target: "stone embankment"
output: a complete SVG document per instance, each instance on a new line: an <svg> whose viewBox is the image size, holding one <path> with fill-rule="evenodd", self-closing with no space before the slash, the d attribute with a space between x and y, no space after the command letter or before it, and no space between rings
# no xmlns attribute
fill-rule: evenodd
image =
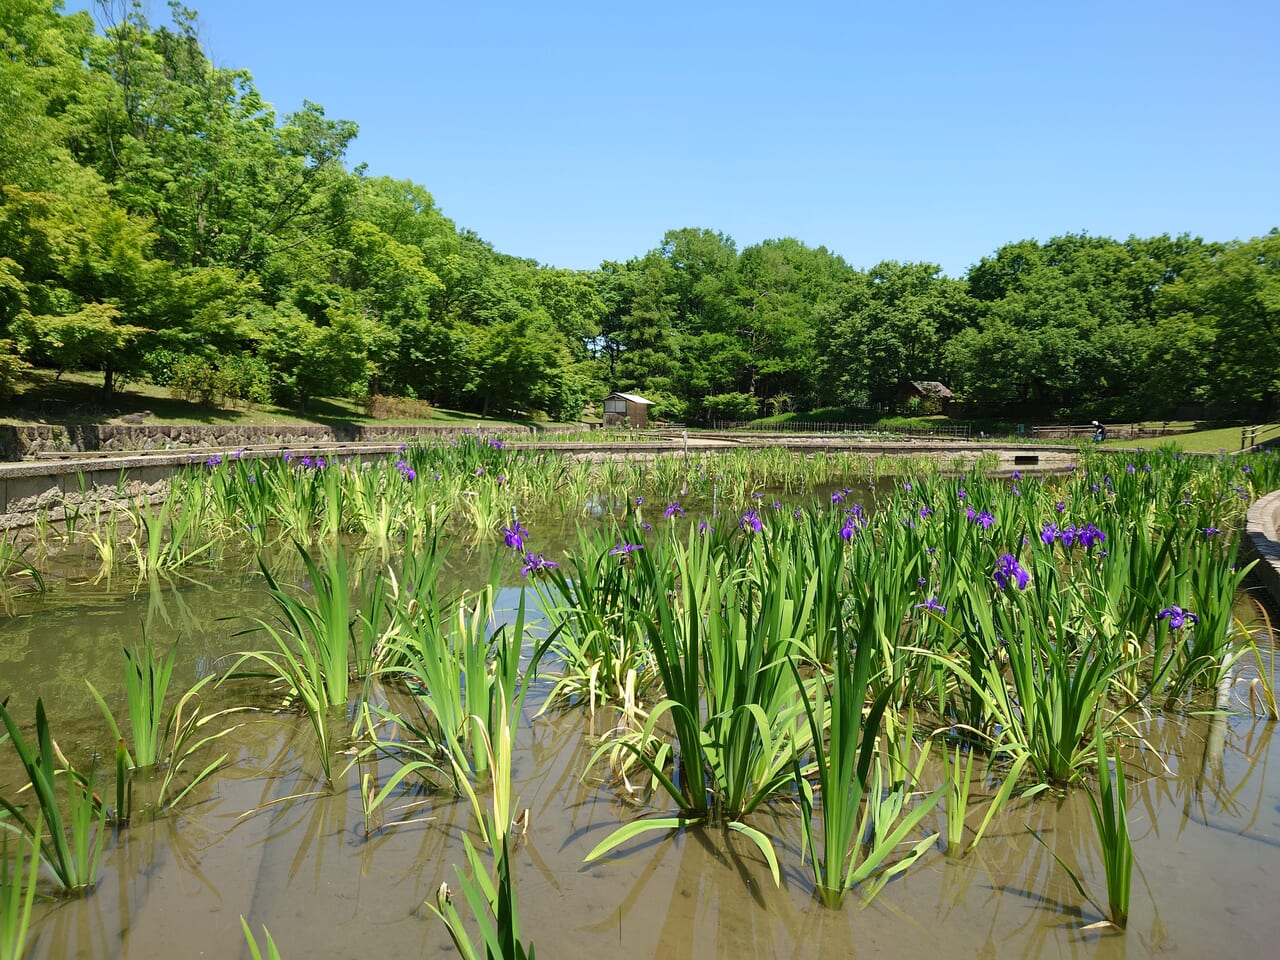
<svg viewBox="0 0 1280 960"><path fill-rule="evenodd" d="M57 523L75 514L91 514L97 510L132 504L141 499L154 502L166 496L172 476L181 470L208 457L213 452L206 448L198 452L87 456L30 460L14 463L0 463L0 532L35 525L40 518ZM338 445L312 445L293 447L295 453L328 455L341 449ZM368 445L357 451L362 455L377 455L398 451L400 444ZM275 457L283 454L283 447L269 450L245 449L242 455L247 458Z"/></svg>
<svg viewBox="0 0 1280 960"><path fill-rule="evenodd" d="M1246 561L1257 558L1258 562L1252 573L1266 589L1276 603L1280 606L1280 489L1256 500L1248 510L1245 534L1242 540L1242 553Z"/></svg>
<svg viewBox="0 0 1280 960"><path fill-rule="evenodd" d="M26 461L0 464L0 531L31 526L42 518L54 523L74 514L164 497L173 474L212 455L234 454L254 459L280 457L287 450L296 455L356 457L381 456L397 452L405 442L423 441L476 427L436 428L392 427L363 428L363 432L389 434L383 442L337 440L346 432L310 427L120 427L102 424L73 437L69 427L34 426L5 429L19 432ZM928 441L869 441L843 437L794 435L762 436L642 433L632 442L566 442L511 438L513 433L535 434L527 429L503 427L499 432L520 449L560 451L571 457L594 460L656 456L660 454L726 451L748 447L772 446L806 453L847 451L873 457L879 455L936 459L948 469L964 470L994 455L1002 471L1063 472L1077 459L1074 449L990 442ZM100 448L103 442L137 446L133 452L113 452ZM173 449L157 448L167 442Z"/></svg>
<svg viewBox="0 0 1280 960"><path fill-rule="evenodd" d="M319 444L402 441L477 431L477 424L402 426L375 424L345 424L323 425L300 424L252 425L160 425L107 423L103 424L42 424L0 425L0 460L18 460L44 453L59 453L164 451L200 448L235 450L242 447L273 445L298 447ZM505 434L546 432L581 429L573 426L538 428L504 426L485 429Z"/></svg>

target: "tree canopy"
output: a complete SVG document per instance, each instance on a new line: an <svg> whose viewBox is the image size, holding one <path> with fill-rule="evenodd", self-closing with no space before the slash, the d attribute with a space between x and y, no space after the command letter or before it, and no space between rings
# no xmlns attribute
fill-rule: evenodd
<svg viewBox="0 0 1280 960"><path fill-rule="evenodd" d="M1189 236L1116 239L1079 234L1009 242L954 279L933 264L887 261L859 270L828 249L787 237L742 247L723 233L703 227L672 229L648 252L586 272L556 269L500 252L444 215L425 186L349 168L345 157L359 127L311 102L282 115L259 93L249 70L215 67L199 44L196 13L172 2L167 23L149 23L140 3L102 5L113 21L99 33L86 13L65 14L55 0L8 0L0 12L0 396L28 365L101 371L108 393L129 378L170 382L177 368L252 374L259 387L302 407L319 394L395 394L478 412L573 418L612 389L636 390L656 401L658 415L685 420L831 406L891 409L907 380L943 380L973 412L1051 418L1167 416L1190 407L1233 417L1280 413L1280 232L1222 243Z"/></svg>

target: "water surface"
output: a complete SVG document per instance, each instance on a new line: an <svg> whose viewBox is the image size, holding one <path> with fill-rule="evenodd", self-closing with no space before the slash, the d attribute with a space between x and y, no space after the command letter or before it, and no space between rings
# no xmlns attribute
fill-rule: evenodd
<svg viewBox="0 0 1280 960"><path fill-rule="evenodd" d="M533 818L514 858L524 930L543 957L683 958L940 956L1029 957L1268 956L1280 938L1274 892L1280 884L1280 785L1273 724L1239 712L1229 717L1159 716L1142 728L1150 748L1132 755L1129 809L1136 861L1129 931L1085 929L1100 918L1025 827L1034 827L1101 900L1106 892L1085 796L1079 791L1014 803L975 851L950 858L941 843L868 905L854 892L839 910L824 909L813 896L811 873L801 862L799 812L782 802L749 821L774 837L785 874L776 889L757 851L739 837L712 829L651 836L608 861L584 865L584 855L622 820L667 809L635 806L624 790L583 772L605 720L557 710L535 718L547 681L531 697L517 739L514 788ZM450 797L423 790L392 803L367 831L358 789L362 773L385 778L394 768L365 763L324 787L308 731L261 690L233 682L219 688L210 705L253 703L224 742L231 761L172 814L138 822L109 839L100 883L91 896L37 906L34 958L247 957L238 917L270 929L285 957L455 956L443 924L424 906L465 860L461 838L472 822L469 808ZM56 581L44 598L8 599L9 616L0 619L0 676L14 713L29 722L36 697L45 698L60 745L78 763L110 748L84 679L109 692L119 689L119 649L147 632L162 648L178 637L182 656L176 687L225 668L230 653L251 643L238 633L272 612L260 575L247 560L198 579L104 585L73 577ZM0 748L0 790L11 796L17 772L8 747ZM488 567L485 557L460 551L453 576Z"/></svg>

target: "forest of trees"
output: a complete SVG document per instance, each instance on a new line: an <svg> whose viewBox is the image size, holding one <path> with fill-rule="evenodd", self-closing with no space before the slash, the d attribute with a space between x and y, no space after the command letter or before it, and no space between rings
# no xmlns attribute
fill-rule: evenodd
<svg viewBox="0 0 1280 960"><path fill-rule="evenodd" d="M149 24L138 5L114 5L115 23L100 33L87 13L66 15L54 0L6 0L0 7L0 398L29 366L102 372L107 393L128 381L217 383L223 396L304 406L312 396L388 394L481 413L574 418L612 389L633 389L657 400L665 418L691 421L825 407L876 408L891 403L902 380L943 380L976 415L1069 419L1167 417L1193 404L1212 417L1264 417L1280 413L1280 230L1245 241L1211 242L1185 235L1117 240L1080 234L1008 243L954 279L932 264L887 262L857 270L829 250L786 237L743 248L713 229L677 229L644 255L587 272L556 269L501 252L443 216L425 187L348 168L343 158L358 129L310 102L282 117L259 94L248 71L215 68L199 46L195 14L175 2L167 25Z"/></svg>

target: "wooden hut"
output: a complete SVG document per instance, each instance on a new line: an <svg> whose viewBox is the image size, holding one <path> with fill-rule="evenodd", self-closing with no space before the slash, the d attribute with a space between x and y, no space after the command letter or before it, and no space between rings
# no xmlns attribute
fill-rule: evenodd
<svg viewBox="0 0 1280 960"><path fill-rule="evenodd" d="M647 407L653 405L654 402L635 394L615 392L605 398L603 423L605 427L616 426L629 426L633 428L643 428L647 426Z"/></svg>
<svg viewBox="0 0 1280 960"><path fill-rule="evenodd" d="M895 397L895 404L900 407L914 400L922 401L927 412L946 412L955 402L955 397L952 391L939 381L904 381L900 386Z"/></svg>

